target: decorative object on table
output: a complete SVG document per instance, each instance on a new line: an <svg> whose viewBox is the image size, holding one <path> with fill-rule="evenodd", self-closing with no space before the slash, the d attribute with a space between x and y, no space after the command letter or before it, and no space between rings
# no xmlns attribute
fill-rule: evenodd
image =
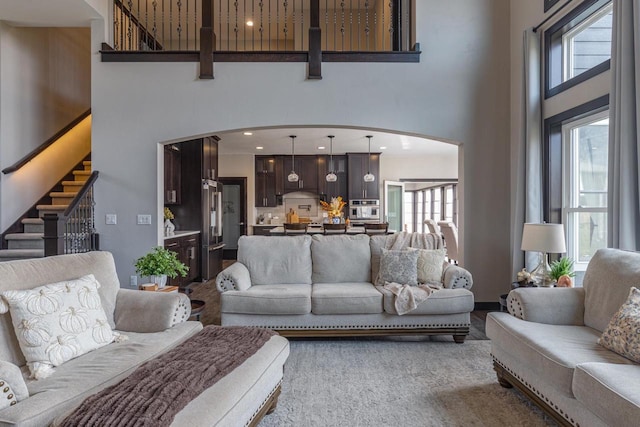
<svg viewBox="0 0 640 427"><path fill-rule="evenodd" d="M527 268L523 268L522 270L517 273L517 282L519 285L519 287L525 287L531 283L533 283L533 281L531 275L526 269Z"/></svg>
<svg viewBox="0 0 640 427"><path fill-rule="evenodd" d="M343 214L342 210L346 204L343 200L341 196L332 198L330 202L320 201L321 207L323 210L327 212L329 218L329 222L336 224L342 222Z"/></svg>
<svg viewBox="0 0 640 427"><path fill-rule="evenodd" d="M292 152L292 169L290 173L287 178L288 182L297 182L299 181L299 177L297 173L295 171L295 159L294 144L294 140L296 137L296 135L290 135L291 140Z"/></svg>
<svg viewBox="0 0 640 427"><path fill-rule="evenodd" d="M263 214L259 214L261 215L258 215L257 220L258 224L262 225L263 223L264 225L265 216Z"/></svg>
<svg viewBox="0 0 640 427"><path fill-rule="evenodd" d="M134 265L136 268L136 272L142 276L149 276L152 283L156 283L161 289L166 285L167 277L175 278L179 274L183 277L185 277L189 268L177 258L177 254L174 252L159 246L142 257L137 259Z"/></svg>
<svg viewBox="0 0 640 427"><path fill-rule="evenodd" d="M299 216L296 212L296 211L291 208L289 212L286 215L286 223L299 223Z"/></svg>
<svg viewBox="0 0 640 427"><path fill-rule="evenodd" d="M165 236L173 236L175 233L175 225L170 221L175 218L174 214L172 212L169 208L165 207L164 210L164 230Z"/></svg>
<svg viewBox="0 0 640 427"><path fill-rule="evenodd" d="M573 287L573 282L572 277L574 277L575 273L573 270L574 262L571 258L565 257L561 257L560 259L551 263L550 268L551 268L550 273L551 278L556 282L557 282L556 287Z"/></svg>
<svg viewBox="0 0 640 427"><path fill-rule="evenodd" d="M531 276L536 286L542 286L547 287L552 286L553 281L550 275L550 267L548 261L548 253L562 253L566 252L566 248L564 234L564 229L562 224L541 223L524 223L521 249L524 251L536 251L541 253L539 265L531 272Z"/></svg>

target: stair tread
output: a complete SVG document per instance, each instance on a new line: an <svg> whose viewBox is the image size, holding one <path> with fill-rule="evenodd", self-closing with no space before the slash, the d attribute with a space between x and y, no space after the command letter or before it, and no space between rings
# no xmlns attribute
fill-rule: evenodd
<svg viewBox="0 0 640 427"><path fill-rule="evenodd" d="M74 170L73 173L75 175L91 175L92 172L91 171L79 170Z"/></svg>
<svg viewBox="0 0 640 427"><path fill-rule="evenodd" d="M44 233L10 233L5 235L5 239L8 240L36 240L41 239L44 237Z"/></svg>
<svg viewBox="0 0 640 427"><path fill-rule="evenodd" d="M40 224L44 224L44 221L40 218L25 218L21 220L22 224L34 224L38 225Z"/></svg>
<svg viewBox="0 0 640 427"><path fill-rule="evenodd" d="M49 195L51 197L59 197L63 198L66 197L66 198L70 197L74 197L79 193L77 192L50 192Z"/></svg>
<svg viewBox="0 0 640 427"><path fill-rule="evenodd" d="M80 181L62 181L62 185L65 186L80 186L84 185L84 182Z"/></svg>
<svg viewBox="0 0 640 427"><path fill-rule="evenodd" d="M88 166L92 164L92 161L90 160L86 160L81 163L85 166Z"/></svg>
<svg viewBox="0 0 640 427"><path fill-rule="evenodd" d="M0 258L31 258L44 257L44 249L2 249L0 252Z"/></svg>
<svg viewBox="0 0 640 427"><path fill-rule="evenodd" d="M38 205L37 204L36 209L41 210L55 211L60 210L58 211L63 211L69 206L67 205Z"/></svg>

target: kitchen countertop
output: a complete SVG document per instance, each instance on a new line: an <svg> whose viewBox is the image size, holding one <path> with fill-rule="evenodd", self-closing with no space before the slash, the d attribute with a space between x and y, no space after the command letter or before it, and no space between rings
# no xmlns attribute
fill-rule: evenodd
<svg viewBox="0 0 640 427"><path fill-rule="evenodd" d="M347 234L364 234L365 230L363 226L355 226L347 228ZM307 234L321 234L325 232L322 226L309 226L307 229ZM284 233L284 226L277 226L269 231L271 234L278 235L278 234L283 235ZM387 234L393 234L396 232L393 230L388 230ZM335 232L331 234L336 234ZM296 233L291 233L292 235Z"/></svg>
<svg viewBox="0 0 640 427"><path fill-rule="evenodd" d="M200 234L200 230L176 230L173 236L165 236L164 239L165 240L169 239L182 237L190 235L199 234Z"/></svg>

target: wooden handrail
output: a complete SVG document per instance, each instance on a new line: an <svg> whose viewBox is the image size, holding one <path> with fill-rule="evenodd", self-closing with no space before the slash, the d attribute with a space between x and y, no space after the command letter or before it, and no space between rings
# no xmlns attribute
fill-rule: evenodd
<svg viewBox="0 0 640 427"><path fill-rule="evenodd" d="M93 185L97 179L99 175L99 171L93 171L89 178L83 185L76 195L72 201L65 210L63 214L62 213L63 217L68 217L77 207L80 202L89 190Z"/></svg>
<svg viewBox="0 0 640 427"><path fill-rule="evenodd" d="M60 138L72 129L91 114L91 109L89 109L83 113L68 124L50 138L12 165L2 170L3 174L8 174L16 171L36 157Z"/></svg>

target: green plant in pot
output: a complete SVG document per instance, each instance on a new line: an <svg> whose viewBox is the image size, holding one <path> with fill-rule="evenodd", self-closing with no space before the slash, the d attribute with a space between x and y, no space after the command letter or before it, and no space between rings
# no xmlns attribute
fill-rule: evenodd
<svg viewBox="0 0 640 427"><path fill-rule="evenodd" d="M573 281L572 279L575 275L574 268L574 262L571 258L563 257L558 260L551 263L550 268L550 275L553 280L557 282L557 287L573 287Z"/></svg>
<svg viewBox="0 0 640 427"><path fill-rule="evenodd" d="M177 253L158 246L144 256L137 259L134 265L137 273L143 276L149 276L152 283L156 283L160 287L164 287L166 283L167 277L175 278L179 274L183 277L185 277L189 268L177 258Z"/></svg>

